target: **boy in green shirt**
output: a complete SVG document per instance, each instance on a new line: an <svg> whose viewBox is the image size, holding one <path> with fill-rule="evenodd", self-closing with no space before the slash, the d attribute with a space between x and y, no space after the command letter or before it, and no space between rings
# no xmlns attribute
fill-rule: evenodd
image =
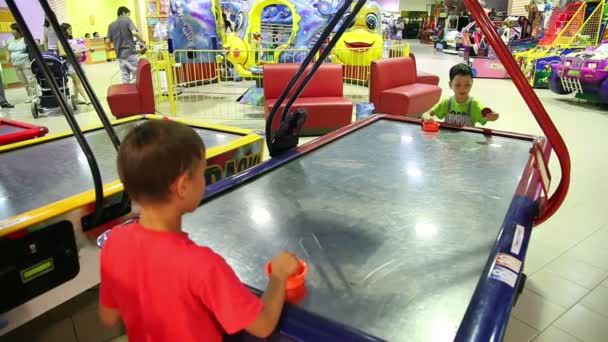
<svg viewBox="0 0 608 342"><path fill-rule="evenodd" d="M462 63L454 66L450 69L450 88L454 91L454 96L440 100L432 109L430 113L431 119L434 115L448 124L462 126L469 126L473 127L477 123L484 125L489 121L496 121L500 115L488 108L483 106L479 100L469 96L473 83L473 70L466 64Z"/></svg>

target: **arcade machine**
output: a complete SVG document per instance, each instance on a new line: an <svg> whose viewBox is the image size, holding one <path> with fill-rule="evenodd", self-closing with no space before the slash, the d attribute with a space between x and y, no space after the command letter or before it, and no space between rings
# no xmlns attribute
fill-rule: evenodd
<svg viewBox="0 0 608 342"><path fill-rule="evenodd" d="M428 16L423 19L421 30L420 39L420 44L429 44L429 45L433 44L433 40L435 28L436 23L435 23L438 12L436 11L437 5L431 4L427 4L427 12Z"/></svg>
<svg viewBox="0 0 608 342"><path fill-rule="evenodd" d="M599 44L606 19L604 15L605 0L569 3L562 11L554 10L544 35L535 48L526 51L515 53L516 59L520 65L521 70L527 78L531 85L536 88L548 88L551 74L551 64L559 61L564 55Z"/></svg>
<svg viewBox="0 0 608 342"><path fill-rule="evenodd" d="M435 48L442 51L446 44L445 40L446 36L446 29L448 24L447 21L448 15L448 11L446 7L437 6L435 10L437 14L435 19L434 32L433 40L435 44Z"/></svg>
<svg viewBox="0 0 608 342"><path fill-rule="evenodd" d="M98 267L99 251L94 242L100 231L133 216L138 208L132 206L119 181L115 166L116 152L122 137L133 127L147 120L168 119L153 115L136 116L113 122L109 121L98 99L75 59L71 49L66 49L68 56L83 84L103 125L82 131L64 97L58 97L64 113L73 132L45 137L0 147L0 177L3 181L0 193L0 238L0 314L9 324L0 329L1 336L30 320L99 283ZM206 141L209 167L206 171L207 182L212 183L259 163L262 159L263 142L261 137L248 130L183 121L192 127ZM17 22L23 29L26 41L34 41L14 0L8 0L7 3ZM60 32L57 20L46 1L40 0L41 4L51 24ZM53 81L52 88L57 97L58 91L57 84ZM50 72L45 63L41 63L47 77ZM66 38L60 34L60 43L67 45ZM35 50L36 59L42 58L39 51Z"/></svg>
<svg viewBox="0 0 608 342"><path fill-rule="evenodd" d="M287 292L290 303L285 309L273 340L322 341L501 341L504 336L511 310L525 281L524 264L533 227L545 221L557 211L567 194L570 176L570 160L566 145L540 101L521 73L516 72L518 67L476 0L464 0L467 6L514 81L546 137L444 125L429 131L423 130L418 120L382 115L370 117L297 148L298 132L306 118L305 110L288 110L345 29L342 25L307 75L306 68L322 44L316 44L269 114L266 139L272 158L244 173L210 185L201 208L185 219L184 228L193 240L212 246L229 261L242 281L258 294L268 281L263 266L275 252L285 248L295 251L308 265L303 285ZM546 162L554 149L559 159L561 179L553 195L549 196L550 177ZM323 42L353 1L346 0L319 40ZM272 135L270 128L274 115L281 115L283 126ZM366 0L358 0L345 22L352 22ZM97 240L100 246L113 235L106 232ZM278 110L290 91L292 95L282 111ZM249 336L236 336L246 342Z"/></svg>

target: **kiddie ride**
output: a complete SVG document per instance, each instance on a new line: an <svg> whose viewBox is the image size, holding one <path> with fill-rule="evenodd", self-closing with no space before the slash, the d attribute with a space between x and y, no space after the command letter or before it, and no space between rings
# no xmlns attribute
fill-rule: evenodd
<svg viewBox="0 0 608 342"><path fill-rule="evenodd" d="M337 42L330 56L330 60L344 65L344 77L350 80L366 82L369 78L369 72L372 61L382 58L384 47L384 42L382 32L382 25L380 24L381 10L380 6L375 2L367 2L359 13ZM395 52L397 56L408 55L410 51Z"/></svg>
<svg viewBox="0 0 608 342"><path fill-rule="evenodd" d="M472 22L463 30L462 34L464 45L464 56L465 62L472 66L473 72L473 76L477 78L508 78L506 71L499 60L495 55L493 49L489 45L484 35L477 27L476 22ZM495 22L494 27L497 31L499 30Z"/></svg>
<svg viewBox="0 0 608 342"><path fill-rule="evenodd" d="M280 63L300 63L318 38L318 33L335 12L336 3L319 2L311 6L303 1L286 2L281 0L260 0L253 3L243 34L236 33L227 35L226 41L223 45L225 52L222 57L229 61L239 77L256 80L256 86L248 90L239 100L253 104L260 105L262 101L261 94L263 80L262 69L263 64ZM382 9L376 1L368 1L338 41L327 61L344 64L344 78L358 83L367 82L372 61L382 58L385 51L390 56L407 56L409 52L409 45L404 43L397 46L385 45L382 33L381 17Z"/></svg>
<svg viewBox="0 0 608 342"><path fill-rule="evenodd" d="M486 38L477 27L475 21L468 31L463 32L463 35L465 43L470 43L464 54L466 62L470 64L473 70L474 77L479 78L488 78L503 79L510 78L503 65L497 57L493 49L488 43ZM530 38L529 22L528 19L522 16L509 18L503 22L494 22L495 26L504 42L512 53L532 48L538 43L538 40Z"/></svg>
<svg viewBox="0 0 608 342"><path fill-rule="evenodd" d="M246 24L240 27L244 32L229 33L223 45L225 53L218 55L218 61L227 60L233 68L236 80L243 78L257 81L255 86L248 89L237 101L241 103L247 103L255 105L263 105L263 81L262 68L264 64L284 62L290 58L283 52L296 44L296 38L302 18L293 2L272 1L258 1L253 4L248 16Z"/></svg>
<svg viewBox="0 0 608 342"><path fill-rule="evenodd" d="M263 101L262 97L263 79L262 68L264 64L281 63L300 63L317 40L320 32L334 13L339 2L320 1L311 5L305 1L263 0L253 1L246 23L241 28L242 32L229 33L223 45L224 53L218 56L220 62L225 59L234 69L236 78L255 79L257 84L240 97L239 101L261 106ZM374 1L369 1L335 46L328 61L344 64L344 78L367 82L371 62L382 57L385 48L382 34L381 15L381 7ZM408 44L402 44L403 51L394 52L395 47L386 47L394 56L409 55Z"/></svg>
<svg viewBox="0 0 608 342"><path fill-rule="evenodd" d="M529 50L514 54L515 58L519 64L522 71L532 86L536 88L548 88L552 64L560 61L561 56L587 48L598 44L605 28L605 18L604 14L605 0L597 1L570 3L561 11L555 10L549 22L547 30L537 47Z"/></svg>
<svg viewBox="0 0 608 342"><path fill-rule="evenodd" d="M549 84L549 88L554 92L561 95L576 93L575 98L582 99L597 103L608 104L608 43L607 41L595 48L580 52L571 53L563 57L559 63L552 64L552 74Z"/></svg>

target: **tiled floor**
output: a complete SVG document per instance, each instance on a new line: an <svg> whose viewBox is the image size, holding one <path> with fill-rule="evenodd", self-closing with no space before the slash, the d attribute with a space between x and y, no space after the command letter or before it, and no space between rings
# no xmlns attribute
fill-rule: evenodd
<svg viewBox="0 0 608 342"><path fill-rule="evenodd" d="M558 96L547 90L537 90L537 95L542 101L568 145L572 161L572 177L569 194L562 208L551 220L536 228L529 248L525 269L529 277L525 290L514 308L505 340L511 342L568 342L572 341L599 342L608 341L608 213L601 198L608 192L608 179L604 176L608 167L605 149L608 143L608 111L596 106L578 103L568 96ZM489 80L477 79L472 94L501 114L500 120L488 125L493 128L525 133L538 134L542 133L511 80ZM447 76L449 68L461 60L457 57L434 52L428 46L421 46L414 42L411 49L417 56L420 70L437 73L442 77L441 86L449 93ZM114 63L87 67L87 72L102 102L107 109L105 98L106 88L117 67ZM19 104L16 109L2 112L2 116L33 122L28 105ZM35 121L48 126L54 133L68 128L62 116L50 116ZM196 118L202 103L193 101L179 106L182 117ZM230 120L222 122L231 125L262 129L262 121L258 119ZM80 110L77 116L82 125L97 124L98 120L90 108ZM21 89L7 90L8 99L14 103L22 103L25 99L25 92ZM554 157L551 164L555 185L559 179L560 174Z"/></svg>

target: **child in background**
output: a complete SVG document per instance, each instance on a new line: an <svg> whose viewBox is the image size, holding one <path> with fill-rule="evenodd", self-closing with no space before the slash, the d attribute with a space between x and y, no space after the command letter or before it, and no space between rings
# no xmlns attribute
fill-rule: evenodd
<svg viewBox="0 0 608 342"><path fill-rule="evenodd" d="M452 67L449 74L450 80L450 88L454 91L454 96L440 100L432 109L430 113L430 117L436 117L444 120L445 123L461 126L474 126L478 123L484 125L489 121L496 121L500 115L488 108L483 106L481 102L469 95L473 84L473 71L469 65L462 63ZM425 116L424 120L429 120L428 116Z"/></svg>
<svg viewBox="0 0 608 342"><path fill-rule="evenodd" d="M86 52L86 46L79 44L75 40L72 35L72 26L68 23L62 23L60 26L62 32L68 40L71 48L75 54L76 59L79 63L81 65L81 69L84 70L82 67L84 53ZM76 74L74 67L68 61L68 73L73 82L74 88L74 92L73 94L76 98L78 104L83 105L90 105L91 103L87 101L82 100L78 100L79 96L87 100L87 95L82 84L80 80ZM58 43L59 51L61 56L67 59L65 51L62 45Z"/></svg>
<svg viewBox="0 0 608 342"><path fill-rule="evenodd" d="M105 325L112 326L123 320L126 326L129 342L221 341L223 331L232 334L244 329L258 337L267 337L275 330L284 303L286 282L289 276L298 270L299 264L294 254L284 252L272 259L272 273L267 287L261 299L247 289L222 257L209 248L196 245L181 228L182 216L196 208L202 199L205 189L204 173L206 166L204 143L196 132L187 126L168 120L151 120L134 128L125 138L120 147L117 162L119 175L127 193L141 206L139 220L113 228L101 251L100 318Z"/></svg>

